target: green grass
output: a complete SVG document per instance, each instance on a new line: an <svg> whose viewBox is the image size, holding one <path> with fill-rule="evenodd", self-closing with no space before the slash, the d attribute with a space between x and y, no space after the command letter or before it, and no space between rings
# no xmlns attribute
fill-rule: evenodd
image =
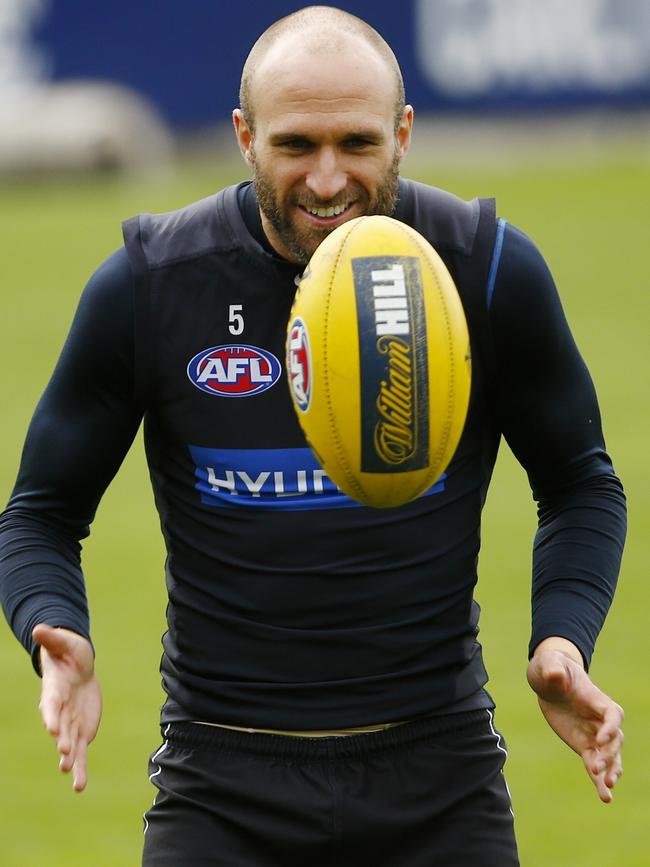
<svg viewBox="0 0 650 867"><path fill-rule="evenodd" d="M639 867L649 862L646 826L649 803L650 762L645 743L650 707L645 658L647 529L650 517L647 435L649 422L647 342L648 319L645 200L650 186L648 155L627 150L584 165L575 153L557 166L534 160L524 167L463 170L416 165L409 172L465 196L497 194L500 213L532 235L541 246L555 274L577 340L599 390L608 443L630 499L630 533L619 593L595 655L592 672L597 682L627 708L626 774L610 807L600 805L579 761L546 727L524 679L529 622L530 544L536 517L523 472L503 448L485 514L479 600L483 608L482 639L498 709L497 722L506 735L511 752L507 773L516 811L522 862L527 867ZM83 796L73 794L69 779L58 774L55 748L43 731L37 713L39 684L24 653L7 629L0 630L0 681L5 692L0 727L0 863L6 867L120 867L139 863L142 815L154 793L147 780L146 759L158 743L157 715L162 698L158 670L165 601L162 547L139 440L103 501L85 555L98 669L104 687L105 711L99 737L91 749L90 784ZM120 243L119 220L139 211L167 210L204 195L231 181L207 164L184 164L164 182L132 184L99 179L73 183L16 183L3 189L0 204L1 261L0 377L3 399L0 460L0 499L5 500L11 489L28 420L54 362L84 282L95 266Z"/></svg>

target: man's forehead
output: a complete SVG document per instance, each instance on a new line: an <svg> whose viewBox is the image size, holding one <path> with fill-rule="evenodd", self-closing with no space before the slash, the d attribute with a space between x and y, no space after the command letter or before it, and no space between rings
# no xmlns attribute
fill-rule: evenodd
<svg viewBox="0 0 650 867"><path fill-rule="evenodd" d="M351 57L344 62L322 65L310 57L308 65L303 66L300 58L294 58L286 64L260 74L253 89L252 98L257 122L280 124L337 123L343 120L354 126L366 118L368 123L381 124L393 120L395 100L394 86L386 69L364 67L357 58Z"/></svg>
<svg viewBox="0 0 650 867"><path fill-rule="evenodd" d="M352 136L380 138L385 134L387 125L393 126L390 113L380 109L376 104L346 102L342 101L335 104L319 105L318 101L307 101L304 105L304 110L282 110L282 106L276 104L268 106L268 111L262 113L261 119L267 136L271 139L280 138L286 135L298 135L310 138L319 138L330 136L337 139Z"/></svg>

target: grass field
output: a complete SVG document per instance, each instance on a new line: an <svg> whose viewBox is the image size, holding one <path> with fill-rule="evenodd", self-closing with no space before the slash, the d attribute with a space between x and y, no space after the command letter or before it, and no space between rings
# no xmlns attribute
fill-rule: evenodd
<svg viewBox="0 0 650 867"><path fill-rule="evenodd" d="M601 806L578 760L546 727L524 679L529 619L530 544L536 517L524 474L503 448L486 510L478 597L483 609L482 637L501 729L505 732L511 752L507 772L517 819L522 862L525 867L637 867L649 864L650 760L647 745L650 704L645 636L649 595L646 577L650 518L648 444L648 332L647 199L650 192L650 155L640 147L604 152L585 163L578 151L553 164L542 158L508 166L458 168L412 163L409 173L465 196L497 194L500 213L532 235L545 253L558 282L573 330L598 386L608 445L627 490L630 509L630 533L618 596L597 649L592 670L595 680L627 708L625 774L611 806ZM37 711L39 685L26 656L7 628L0 629L0 680L4 692L0 720L0 866L9 867L126 867L140 863L141 816L153 797L146 770L147 755L158 745L157 715L162 698L158 669L164 614L163 552L139 440L103 502L84 552L98 669L104 687L105 711L99 737L91 749L90 788L81 796L72 793L70 780L58 773L54 747L42 730ZM6 500L12 486L27 422L55 360L83 284L94 267L120 243L119 220L136 212L171 209L210 192L235 178L218 172L215 164L184 162L165 181L132 183L107 179L60 182L17 182L3 187L0 196L0 385L2 392L0 499Z"/></svg>

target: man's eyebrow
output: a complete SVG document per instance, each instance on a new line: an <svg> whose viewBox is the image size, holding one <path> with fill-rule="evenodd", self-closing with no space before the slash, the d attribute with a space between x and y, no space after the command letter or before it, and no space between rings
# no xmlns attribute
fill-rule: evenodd
<svg viewBox="0 0 650 867"><path fill-rule="evenodd" d="M343 141L350 139L361 139L370 141L372 142L384 140L385 135L383 130L371 129L361 129L359 130L351 131L342 136Z"/></svg>
<svg viewBox="0 0 650 867"><path fill-rule="evenodd" d="M360 129L358 130L349 130L339 137L339 141L345 141L353 139L361 139L373 142L377 142L382 141L385 137L383 131L375 129ZM270 144L282 144L289 141L298 140L309 142L314 141L314 137L307 132L291 131L278 131L269 135L269 140Z"/></svg>
<svg viewBox="0 0 650 867"><path fill-rule="evenodd" d="M287 131L285 132L279 132L270 134L269 141L272 144L281 144L289 141L298 140L311 141L310 135L296 131Z"/></svg>

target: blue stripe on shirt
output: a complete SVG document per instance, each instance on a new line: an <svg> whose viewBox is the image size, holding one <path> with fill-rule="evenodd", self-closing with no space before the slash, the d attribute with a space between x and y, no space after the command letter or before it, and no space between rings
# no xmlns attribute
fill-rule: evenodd
<svg viewBox="0 0 650 867"><path fill-rule="evenodd" d="M491 305L499 264L501 258L505 229L508 222L500 217L497 224L497 231L488 280L487 287L487 305L489 310Z"/></svg>

